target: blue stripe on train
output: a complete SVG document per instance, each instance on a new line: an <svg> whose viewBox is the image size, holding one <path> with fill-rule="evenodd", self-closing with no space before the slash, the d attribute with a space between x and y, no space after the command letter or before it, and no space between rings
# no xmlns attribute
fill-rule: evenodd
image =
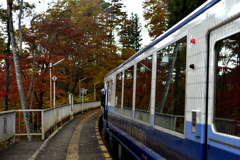
<svg viewBox="0 0 240 160"><path fill-rule="evenodd" d="M164 158L152 151L145 146L144 146L123 131L121 130L117 127L111 123L109 121L109 128L112 133L111 133L120 143L125 145L125 147L133 153L133 155L137 156L137 158L141 157L146 156L148 160L155 160L153 159L165 160Z"/></svg>
<svg viewBox="0 0 240 160"><path fill-rule="evenodd" d="M175 158L180 156L185 157L181 159L185 159L189 158L196 159L203 159L204 155L204 129L205 125L196 124L198 125L196 126L201 128L201 132L200 136L196 136L195 134L191 133L191 122L186 122L186 138L184 139L177 137L145 125L119 115L109 112L110 119L109 128L112 133L120 140L128 144L134 150L145 155L148 154L148 160L151 157L155 159L171 158ZM208 154L210 159L219 159L231 157L236 159L236 158L240 159L239 154L239 150L236 148L234 152L232 147L222 147L222 145L214 143L215 142L210 142L209 152ZM127 125L132 124L133 126L142 130L146 131L147 139L147 148L140 143L130 136L126 134L125 130ZM216 136L217 140L223 139L223 141L229 142L233 139L227 137L223 138L220 136ZM175 157L171 157L171 153L175 155ZM217 154L217 152L225 153L223 154ZM211 131L210 126L209 127L208 131ZM237 145L238 140L234 143ZM114 117L116 121L114 123ZM160 153L160 156L156 153ZM114 107L109 107L112 108Z"/></svg>
<svg viewBox="0 0 240 160"><path fill-rule="evenodd" d="M236 136L225 135L215 134L213 132L211 128L211 125L208 125L208 136L209 134L208 141L209 145L208 149L209 153L208 153L210 157L216 156L217 155L220 159L223 157L227 159L238 159L240 160L240 142L239 137L237 140ZM213 141L209 140L210 137L212 139L218 141L218 143L217 143ZM224 152L224 156L223 154ZM231 157L233 158L230 158Z"/></svg>
<svg viewBox="0 0 240 160"><path fill-rule="evenodd" d="M146 154L150 156L154 159L162 159L163 157L167 159L190 159L194 157L194 152L192 151L187 150L184 146L195 146L190 148L197 148L198 151L202 149L203 145L199 145L201 144L194 142L189 141L191 140L184 140L175 136L173 136L155 129L153 127L147 126L132 120L128 118L124 118L123 116L117 115L111 112L108 113L109 127L110 131L125 143L126 143L131 146L128 147L136 150L140 153ZM134 129L135 128L141 129L141 130L146 132L147 138L146 147L139 142L131 136L129 136L126 132L128 125L132 125ZM199 155L199 152L198 154L198 158L196 159L201 159ZM188 155L188 157L186 156L184 155ZM156 154L159 153L161 154ZM149 156L148 159L150 158Z"/></svg>

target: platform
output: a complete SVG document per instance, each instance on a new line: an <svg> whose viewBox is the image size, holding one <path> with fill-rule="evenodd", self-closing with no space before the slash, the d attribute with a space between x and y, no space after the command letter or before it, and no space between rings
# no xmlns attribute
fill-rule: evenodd
<svg viewBox="0 0 240 160"><path fill-rule="evenodd" d="M67 123L53 134L49 138L43 142L16 142L10 147L4 150L0 151L0 160L13 160L11 159L25 160L29 159L34 160L66 160L64 159L71 160L77 160L81 159L88 160L106 160L104 159L110 160L112 159L109 154L104 144L99 133L98 126L98 120L102 113L101 109L96 109L89 111L80 115Z"/></svg>

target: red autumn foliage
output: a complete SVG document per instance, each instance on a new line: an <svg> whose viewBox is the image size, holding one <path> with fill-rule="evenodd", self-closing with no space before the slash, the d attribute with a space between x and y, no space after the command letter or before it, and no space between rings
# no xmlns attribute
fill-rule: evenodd
<svg viewBox="0 0 240 160"><path fill-rule="evenodd" d="M0 59L10 59L12 58L4 55L0 55Z"/></svg>
<svg viewBox="0 0 240 160"><path fill-rule="evenodd" d="M218 93L218 97L217 98L219 102L217 106L217 112L219 116L229 117L230 118L234 117L234 119L239 120L240 118L240 113L238 113L239 107L240 87L240 66L236 66L238 67L232 68L227 67L217 68L225 71L225 73L220 77L222 78L222 82L225 84L221 89L221 93Z"/></svg>

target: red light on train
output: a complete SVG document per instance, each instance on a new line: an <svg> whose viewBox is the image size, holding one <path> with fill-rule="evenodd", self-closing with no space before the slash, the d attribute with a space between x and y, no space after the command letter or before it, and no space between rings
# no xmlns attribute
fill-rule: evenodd
<svg viewBox="0 0 240 160"><path fill-rule="evenodd" d="M193 37L191 40L191 43L195 43L196 41Z"/></svg>

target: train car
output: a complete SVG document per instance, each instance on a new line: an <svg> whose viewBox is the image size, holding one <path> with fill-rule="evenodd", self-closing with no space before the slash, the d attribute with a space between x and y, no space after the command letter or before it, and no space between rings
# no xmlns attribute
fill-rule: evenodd
<svg viewBox="0 0 240 160"><path fill-rule="evenodd" d="M138 52L121 65L105 76L104 83L106 91L106 100L103 119L104 130L110 138L110 142L117 146L119 154L119 158L121 158L121 153L124 148L134 155L136 159L142 159L149 160L153 159L166 160L188 159L203 160L201 159L214 160L228 159L235 160L240 159L240 41L240 0L208 0L193 12Z"/></svg>

